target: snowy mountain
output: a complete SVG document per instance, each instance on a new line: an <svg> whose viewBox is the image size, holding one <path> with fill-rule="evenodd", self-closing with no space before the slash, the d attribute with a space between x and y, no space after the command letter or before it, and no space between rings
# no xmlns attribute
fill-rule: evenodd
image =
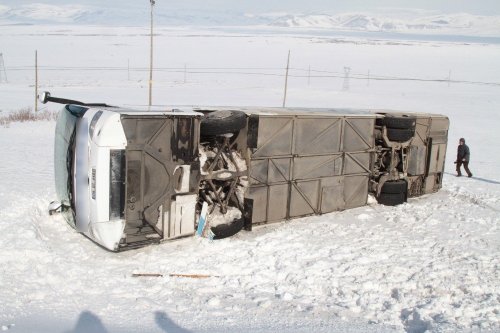
<svg viewBox="0 0 500 333"><path fill-rule="evenodd" d="M480 16L468 14L426 15L416 13L410 16L396 14L392 16L364 13L346 13L333 15L325 14L254 13L249 13L213 8L201 5L189 7L182 7L158 3L155 7L155 20L158 25L177 26L260 26L283 28L324 29L346 31L379 32L391 32L421 34L447 34L481 36L500 36L500 16ZM50 4L44 3L17 2L7 1L5 5L0 5L0 25L21 24L82 24L124 26L146 25L149 21L149 6L147 2L124 1L120 7L108 3L104 4L87 0L79 4L70 4L54 1Z"/></svg>
<svg viewBox="0 0 500 333"><path fill-rule="evenodd" d="M100 11L83 5L60 5L62 6L36 3L38 4L29 4L16 7L0 6L0 22L4 23L68 23L83 22L87 21L89 17L93 17L100 16Z"/></svg>
<svg viewBox="0 0 500 333"><path fill-rule="evenodd" d="M420 17L409 19L400 19L387 17L375 16L366 14L352 13L354 14L326 15L290 15L278 18L269 25L285 27L315 28L345 30L364 31L399 32L414 33L443 33L448 34L452 33L468 35L500 35L500 17L494 16L478 16L467 14L439 15Z"/></svg>
<svg viewBox="0 0 500 333"><path fill-rule="evenodd" d="M146 1L140 3L128 1L119 6L107 3L101 4L96 4L87 1L83 4L49 4L39 3L0 5L0 25L23 24L83 24L117 26L133 26L148 25L150 17L150 7ZM190 26L196 25L213 26L268 24L272 21L265 17L223 11L213 12L200 7L194 9L172 8L166 6L156 5L154 11L156 24L161 25Z"/></svg>

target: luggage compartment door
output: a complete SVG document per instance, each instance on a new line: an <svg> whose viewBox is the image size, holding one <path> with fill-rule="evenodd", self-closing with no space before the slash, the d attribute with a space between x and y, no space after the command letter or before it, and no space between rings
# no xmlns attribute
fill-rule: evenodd
<svg viewBox="0 0 500 333"><path fill-rule="evenodd" d="M252 138L257 138L250 147L249 189L245 197L252 202L251 223L262 223L315 214L320 214L363 205L367 202L370 167L374 145L374 116L316 115L290 115L254 115Z"/></svg>

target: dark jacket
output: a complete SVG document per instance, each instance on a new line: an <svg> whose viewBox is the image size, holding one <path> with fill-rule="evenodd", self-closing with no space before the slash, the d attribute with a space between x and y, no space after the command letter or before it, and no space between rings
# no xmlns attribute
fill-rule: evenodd
<svg viewBox="0 0 500 333"><path fill-rule="evenodd" d="M461 161L465 159L465 161L469 162L470 158L470 151L468 146L464 143L463 145L459 145L457 151L457 161Z"/></svg>

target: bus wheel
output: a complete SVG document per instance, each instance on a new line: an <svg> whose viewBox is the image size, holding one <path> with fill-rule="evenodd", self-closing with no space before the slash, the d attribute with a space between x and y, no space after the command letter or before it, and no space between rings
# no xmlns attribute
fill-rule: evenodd
<svg viewBox="0 0 500 333"><path fill-rule="evenodd" d="M389 128L404 129L415 129L416 125L416 119L415 117L403 116L396 116L386 115L382 120L383 125L384 125Z"/></svg>
<svg viewBox="0 0 500 333"><path fill-rule="evenodd" d="M377 196L377 201L381 204L389 206L393 206L401 204L407 201L407 185L406 181L402 180L396 181L388 181L383 184L381 191L378 197Z"/></svg>
<svg viewBox="0 0 500 333"><path fill-rule="evenodd" d="M243 229L244 223L244 219L242 218L238 218L240 219L236 219L229 223L225 224L220 224L211 228L211 230L214 235L213 239L221 239L233 236L234 235Z"/></svg>
<svg viewBox="0 0 500 333"><path fill-rule="evenodd" d="M415 134L415 129L413 128L405 129L391 128L387 127L387 137L390 141L399 142L405 142L413 138Z"/></svg>
<svg viewBox="0 0 500 333"><path fill-rule="evenodd" d="M219 135L237 132L246 126L246 113L239 111L223 110L221 111L216 111L212 112L207 115L201 120L200 131L202 136L208 136Z"/></svg>

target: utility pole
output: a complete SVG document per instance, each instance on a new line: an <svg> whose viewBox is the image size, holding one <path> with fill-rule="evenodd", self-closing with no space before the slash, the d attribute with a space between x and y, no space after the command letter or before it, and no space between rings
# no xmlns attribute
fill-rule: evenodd
<svg viewBox="0 0 500 333"><path fill-rule="evenodd" d="M308 73L308 85L310 85L311 71L311 67L309 64Z"/></svg>
<svg viewBox="0 0 500 333"><path fill-rule="evenodd" d="M7 83L8 83L5 66L4 65L3 55L4 54L0 53L0 83L4 82ZM3 77L2 75L3 72Z"/></svg>
<svg viewBox="0 0 500 333"><path fill-rule="evenodd" d="M285 81L284 94L283 102L282 106L285 107L286 103L287 91L288 71L289 73L290 54L290 50L289 49L288 55L286 71Z"/></svg>
<svg viewBox="0 0 500 333"><path fill-rule="evenodd" d="M150 0L151 7L150 16L150 25L151 23L150 32L150 63L149 84L149 106L153 105L152 104L152 90L153 70L153 9L155 4L155 0Z"/></svg>
<svg viewBox="0 0 500 333"><path fill-rule="evenodd" d="M38 65L37 50L35 50L35 108L34 108L36 113L38 110Z"/></svg>
<svg viewBox="0 0 500 333"><path fill-rule="evenodd" d="M349 89L349 80L351 68L349 67L344 67L344 79L343 86L342 90L344 91L348 91Z"/></svg>

